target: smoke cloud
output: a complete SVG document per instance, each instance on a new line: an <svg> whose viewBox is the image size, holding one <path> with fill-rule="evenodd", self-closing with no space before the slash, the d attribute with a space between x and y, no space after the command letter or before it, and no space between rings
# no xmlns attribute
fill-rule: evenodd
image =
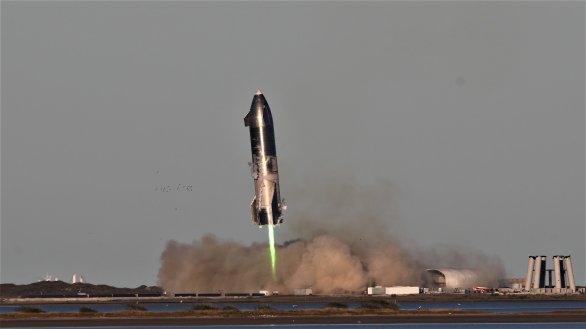
<svg viewBox="0 0 586 329"><path fill-rule="evenodd" d="M301 211L296 212L287 222L276 229L278 240L287 242L277 247L277 281L273 279L270 270L269 250L267 243L256 243L245 245L231 241L223 241L210 234L190 244L169 241L161 256L161 266L158 276L160 285L168 292L213 292L217 291L248 292L267 289L290 292L297 288L312 288L315 293L355 293L363 291L369 285L425 285L425 269L441 267L464 268L478 273L476 285L493 285L505 274L500 259L475 250L442 246L428 250L406 247L392 232L400 225L394 212L392 186L384 183L374 187L366 188L339 182L326 182L322 189L312 188L311 198L307 198L307 190L290 191Z"/></svg>

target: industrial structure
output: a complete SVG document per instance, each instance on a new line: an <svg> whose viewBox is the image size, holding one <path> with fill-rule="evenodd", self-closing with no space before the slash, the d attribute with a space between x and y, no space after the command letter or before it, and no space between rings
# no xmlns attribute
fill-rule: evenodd
<svg viewBox="0 0 586 329"><path fill-rule="evenodd" d="M411 295L415 295L424 293L424 288L416 286L395 286L389 287L377 286L372 287L368 287L366 291L367 295L392 295L396 296Z"/></svg>
<svg viewBox="0 0 586 329"><path fill-rule="evenodd" d="M426 277L427 285L432 289L442 291L473 287L478 284L478 275L475 271L467 269L457 269L446 268L442 269L426 269Z"/></svg>
<svg viewBox="0 0 586 329"><path fill-rule="evenodd" d="M73 284L78 283L86 283L86 281L83 275L75 273L74 273L72 277L71 283Z"/></svg>
<svg viewBox="0 0 586 329"><path fill-rule="evenodd" d="M556 255L552 257L553 261L553 269L547 269L547 256L529 256L528 263L528 268L525 283L524 290L529 292L538 293L572 293L576 292L576 286L574 278L572 264L570 256Z"/></svg>
<svg viewBox="0 0 586 329"><path fill-rule="evenodd" d="M313 290L310 288L295 288L293 292L294 295L303 295L308 296L313 295Z"/></svg>

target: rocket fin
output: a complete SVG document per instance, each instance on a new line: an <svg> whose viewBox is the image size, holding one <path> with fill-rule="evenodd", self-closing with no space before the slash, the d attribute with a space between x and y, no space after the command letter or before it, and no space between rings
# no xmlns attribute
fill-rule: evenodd
<svg viewBox="0 0 586 329"><path fill-rule="evenodd" d="M257 224L259 224L260 221L258 217L258 204L256 196L255 196L251 203L250 208L251 206L251 219L252 223Z"/></svg>
<svg viewBox="0 0 586 329"><path fill-rule="evenodd" d="M251 110L245 117L244 120L245 127L252 126L254 121L254 111Z"/></svg>
<svg viewBox="0 0 586 329"><path fill-rule="evenodd" d="M277 195L276 190L277 189L273 188L273 195L271 203L273 218L273 225L277 225L281 223L282 223L283 219L282 214L282 210L280 202Z"/></svg>

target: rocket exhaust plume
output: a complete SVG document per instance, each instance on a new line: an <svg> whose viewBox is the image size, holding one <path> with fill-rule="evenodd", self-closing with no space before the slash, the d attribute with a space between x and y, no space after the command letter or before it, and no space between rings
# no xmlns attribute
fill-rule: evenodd
<svg viewBox="0 0 586 329"><path fill-rule="evenodd" d="M500 259L469 248L443 246L426 249L403 245L391 232L398 233L393 206L388 204L394 200L390 185L383 184L366 188L355 182L346 183L321 179L319 185L305 182L299 190L289 189L296 201L306 213L296 213L295 220L278 232L280 237L290 241L274 247L279 253L279 262L275 262L275 269L279 276L273 277L271 258L271 267L266 266L266 255L270 253L270 245L255 243L247 245L231 241L223 241L209 234L192 243L168 242L161 256L161 265L158 276L159 282L168 292L244 291L273 290L291 292L297 288L313 288L314 293L359 293L373 285L425 285L425 269L446 267L469 269L481 274L475 284L479 286L493 286L497 280L504 277L504 270ZM328 218L336 218L336 225L332 225Z"/></svg>
<svg viewBox="0 0 586 329"><path fill-rule="evenodd" d="M283 222L283 213L286 208L284 200L280 198L280 192L274 128L272 116L269 105L261 91L258 89L253 98L250 110L244 119L245 126L249 127L252 158L251 167L251 172L254 183L255 191L255 196L251 204L251 219L253 223L261 226L268 225L269 247L272 276L276 281L276 253L274 235L274 226Z"/></svg>
<svg viewBox="0 0 586 329"><path fill-rule="evenodd" d="M269 224L268 226L269 244L269 249L271 262L271 266L272 276L275 281L276 279L276 251L275 247L274 230L274 226Z"/></svg>

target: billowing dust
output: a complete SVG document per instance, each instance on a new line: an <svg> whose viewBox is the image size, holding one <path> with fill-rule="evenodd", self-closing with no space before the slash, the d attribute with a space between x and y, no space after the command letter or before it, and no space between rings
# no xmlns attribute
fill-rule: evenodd
<svg viewBox="0 0 586 329"><path fill-rule="evenodd" d="M322 190L314 187L310 190L290 191L295 200L298 211L290 213L285 223L276 229L277 241L287 241L277 247L277 276L275 281L271 273L268 243L255 243L248 245L219 239L210 234L192 243L169 241L161 256L161 265L158 276L159 284L168 292L253 292L264 289L291 292L297 288L312 288L314 293L361 293L368 286L425 285L425 269L439 267L464 268L479 273L476 285L491 286L504 276L504 270L500 259L470 248L442 246L423 249L408 245L399 239L400 223L394 210L392 186L385 184L367 188L338 182L327 182Z"/></svg>

